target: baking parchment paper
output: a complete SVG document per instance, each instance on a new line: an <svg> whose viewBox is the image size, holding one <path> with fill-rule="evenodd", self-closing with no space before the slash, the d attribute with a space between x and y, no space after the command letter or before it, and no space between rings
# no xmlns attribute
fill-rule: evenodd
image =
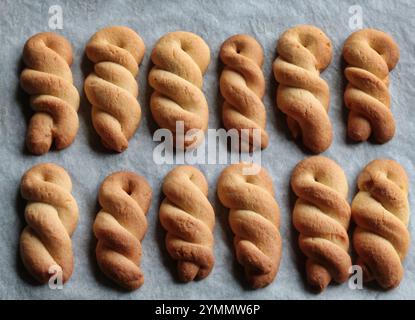
<svg viewBox="0 0 415 320"><path fill-rule="evenodd" d="M97 1L30 1L0 0L0 187L0 298L5 299L402 299L415 297L415 218L411 217L409 227L412 237L410 251L404 263L406 275L398 288L385 292L372 285L360 290L352 290L346 285L330 285L323 294L316 295L309 290L305 282L304 259L297 246L297 234L292 226L291 212L295 197L290 190L289 181L292 168L308 154L291 139L283 116L275 107L275 82L272 73L271 65L276 56L275 48L277 39L284 30L298 24L312 24L321 28L333 42L334 54L332 64L321 74L331 88L330 117L335 131L332 146L323 154L338 162L345 170L350 184L349 201L355 195L357 175L368 162L377 158L394 158L408 171L411 183L410 206L415 209L413 192L415 148L413 140L415 132L413 111L414 83L413 75L415 44L413 33L415 29L415 3L411 1L323 1L248 1L238 0L216 1ZM152 141L152 134L157 128L149 110L149 99L152 91L146 79L151 66L150 53L156 41L165 33L180 29L197 33L207 42L211 50L211 62L205 77L204 89L210 108L209 128L221 128L220 109L223 100L219 93L218 80L223 65L218 60L219 47L224 40L235 33L247 33L255 37L263 46L265 55L264 71L267 87L264 99L267 113L267 128L270 138L270 146L262 153L262 164L272 175L281 212L281 231L283 242L283 254L280 270L274 282L264 289L252 290L246 285L242 269L235 261L232 243L232 235L227 222L227 210L220 205L216 195L216 182L225 164L197 165L206 175L210 186L209 197L216 211L215 242L216 264L210 276L203 281L181 284L175 279L175 264L165 251L164 232L158 221L158 208L162 198L161 185L164 176L175 165L158 165L153 162L152 152L157 143ZM79 114L80 128L73 146L59 152L54 151L39 157L28 154L24 146L27 123L32 113L29 106L28 97L19 87L19 75L22 69L21 54L25 42L32 34L49 30L48 23L51 16L48 12L51 5L60 5L63 13L63 30L56 30L72 43L74 50L74 62L72 68L75 84L82 96ZM18 254L18 239L24 224L24 201L19 194L20 179L24 172L35 164L50 161L63 166L72 176L73 192L80 209L79 224L72 238L75 258L75 268L72 277L62 290L51 290L47 285L37 286L23 267ZM91 123L90 106L82 91L84 77L90 72L91 66L84 54L85 45L94 32L105 26L118 24L125 25L137 31L145 42L147 49L138 78L141 91L139 98L143 113L140 127L130 142L128 150L120 154L107 153L102 147ZM347 114L342 99L345 84L341 51L344 41L353 30L348 25L355 9L351 5L358 5L362 8L363 27L374 27L390 33L400 46L401 59L390 77L391 83L392 110L396 120L397 130L393 140L383 145L368 143L353 144L346 139L346 124ZM141 266L145 275L145 284L135 292L124 292L102 275L97 266L94 253L95 242L91 227L98 209L97 194L100 183L110 173L118 170L132 170L146 177L153 188L154 196L148 216L149 227L143 243L143 257Z"/></svg>

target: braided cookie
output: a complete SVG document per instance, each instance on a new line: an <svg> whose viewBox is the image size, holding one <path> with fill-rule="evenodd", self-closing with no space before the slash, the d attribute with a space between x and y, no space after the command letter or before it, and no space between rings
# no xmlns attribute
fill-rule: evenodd
<svg viewBox="0 0 415 320"><path fill-rule="evenodd" d="M163 191L166 196L161 205L159 215L160 221L163 227L167 230L166 241L167 250L173 259L178 261L177 266L179 279L186 282L207 277L213 268L214 262L213 247L214 241L212 233L215 221L215 214L213 209L207 198L208 190L208 185L204 176L198 169L190 166L179 166L174 169L165 177L163 185Z"/></svg>
<svg viewBox="0 0 415 320"><path fill-rule="evenodd" d="M407 229L409 217L408 188L408 178L404 169L396 162L392 160L374 160L365 167L358 177L358 192L352 202L352 217L357 226L353 235L353 246L358 256L357 263L363 270L364 281L376 280L383 288L388 289L398 286L403 276L403 269L402 262L408 251L410 236Z"/></svg>
<svg viewBox="0 0 415 320"><path fill-rule="evenodd" d="M384 143L392 139L395 131L395 122L390 107L390 97L388 89L389 83L389 71L395 67L399 59L399 48L392 38L384 32L373 29L363 29L353 33L345 42L343 50L343 56L347 64L345 71L345 75L349 83L346 88L344 95L344 99L346 106L350 111L348 119L348 136L355 141L366 141L373 134L376 141L380 143Z"/></svg>
<svg viewBox="0 0 415 320"><path fill-rule="evenodd" d="M150 103L151 111L154 119L160 127L170 130L174 136L181 133L176 133L176 121L184 121L184 136L174 137L181 141L174 144L182 144L182 148L194 148L202 142L208 125L208 105L202 90L203 76L210 62L210 49L201 37L189 32L178 31L164 35L156 44L152 52L151 57L154 66L151 70L148 78L150 86L154 89Z"/></svg>
<svg viewBox="0 0 415 320"><path fill-rule="evenodd" d="M235 35L226 40L223 44L220 51L220 57L225 66L220 78L220 89L225 101L223 105L222 114L223 122L226 129L236 128L239 132L243 129L249 130L249 145L253 146L255 137L252 130L256 129L260 131L260 141L255 141L256 145L262 148L266 148L268 144L268 136L265 130L266 122L266 117L265 108L262 100L265 90L265 80L261 69L263 62L263 50L259 43L253 38L247 35Z"/></svg>
<svg viewBox="0 0 415 320"><path fill-rule="evenodd" d="M43 163L34 166L23 175L21 182L21 195L28 202L25 208L25 218L27 225L20 236L20 255L27 270L41 283L47 283L56 270L51 268L58 266L62 272L62 281L66 282L73 273L73 257L71 237L76 227L78 219L78 209L77 204L71 193L72 185L70 177L64 169L52 163Z"/></svg>
<svg viewBox="0 0 415 320"><path fill-rule="evenodd" d="M329 88L327 84L320 76L320 72L328 66L332 58L332 47L331 42L321 30L313 26L307 25L299 25L284 32L277 44L278 57L273 64L273 69L275 78L279 84L277 91L277 106L287 117L287 124L294 138L302 137L303 144L314 153L321 153L329 147L332 141L332 126L328 115L329 107Z"/></svg>
<svg viewBox="0 0 415 320"><path fill-rule="evenodd" d="M68 147L74 140L78 130L79 122L77 113L80 99L77 89L73 85L72 73L70 69L73 60L71 44L63 37L51 32L34 34L25 44L23 54L23 61L27 67L21 72L20 83L22 87L30 96L30 104L35 113L32 117L29 124L26 137L26 144L29 151L34 154L39 155L47 153L50 149L53 143L58 150Z"/></svg>
<svg viewBox="0 0 415 320"><path fill-rule="evenodd" d="M255 288L265 287L272 282L278 272L281 256L281 238L279 230L280 222L279 206L274 197L274 191L271 177L262 167L256 175L244 175L244 169L253 165L241 163L228 166L221 174L219 178L217 191L219 199L224 206L230 209L229 218L230 227L235 235L234 243L237 259L244 268L249 283Z"/></svg>
<svg viewBox="0 0 415 320"><path fill-rule="evenodd" d="M141 242L147 230L147 222L146 215L150 205L152 196L152 190L149 184L144 178L131 172L116 172L107 177L103 182L100 188L99 195L99 202L102 208L97 215L93 227L94 234L97 239L96 256L98 264L104 274L123 287L129 290L134 290L139 288L144 282L144 276L140 268L140 264L142 253L142 249Z"/></svg>
<svg viewBox="0 0 415 320"><path fill-rule="evenodd" d="M308 281L311 286L319 291L323 291L332 279L340 284L348 280L351 263L351 259L348 253L349 245L349 240L347 232L351 214L350 207L347 201L348 187L347 181L344 171L333 160L320 156L314 156L301 161L294 169L291 180L292 189L298 197L293 212L293 222L296 229L299 233L299 245L302 252L307 256L306 269Z"/></svg>
<svg viewBox="0 0 415 320"><path fill-rule="evenodd" d="M92 119L93 125L105 147L118 152L124 151L128 146L128 142L138 128L141 117L141 109L137 99L139 91L135 78L139 70L138 66L142 61L145 51L145 46L143 41L137 33L126 27L114 26L102 29L96 33L89 41L86 47L86 53L89 59L94 63L94 71L85 79L84 89L87 97L92 106Z"/></svg>

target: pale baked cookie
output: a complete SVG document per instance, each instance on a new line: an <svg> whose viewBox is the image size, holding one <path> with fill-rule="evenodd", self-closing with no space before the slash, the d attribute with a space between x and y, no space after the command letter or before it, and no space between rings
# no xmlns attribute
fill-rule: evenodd
<svg viewBox="0 0 415 320"><path fill-rule="evenodd" d="M249 130L249 135L246 144L253 145L255 136L252 130L257 129L260 133L259 135L260 141L255 141L255 145L263 149L267 147L269 139L265 130L266 122L266 114L264 105L262 100L265 90L265 81L262 69L264 55L262 47L255 39L248 35L239 34L231 37L224 42L220 51L220 57L225 66L220 78L220 90L225 100L223 105L222 114L223 123L226 129L237 129L240 133L242 129ZM240 135L241 140L245 139Z"/></svg>
<svg viewBox="0 0 415 320"><path fill-rule="evenodd" d="M207 197L208 191L208 185L204 176L199 170L194 167L188 166L179 166L172 170L165 178L163 184L163 192L166 196L160 207L159 216L161 224L167 232L166 237L166 246L169 253L172 258L177 261L177 269L180 280L186 282L207 277L213 268L214 263L213 244L214 246L213 230L215 219L215 213Z"/></svg>
<svg viewBox="0 0 415 320"><path fill-rule="evenodd" d="M76 201L71 194L72 186L70 177L64 169L52 163L43 163L34 166L23 175L21 182L21 196L28 201L25 210L25 218L27 225L20 236L20 255L27 270L41 283L46 283L54 275L59 276L56 272L61 273L63 283L69 279L73 271L73 257L71 237L76 227L78 219L78 209Z"/></svg>
<svg viewBox="0 0 415 320"><path fill-rule="evenodd" d="M405 170L396 162L392 160L374 160L365 167L358 177L358 192L352 202L352 217L357 226L353 235L353 245L358 257L356 263L362 267L364 281L376 280L380 286L386 289L397 287L400 283L403 277L404 270L402 262L407 254L410 241L410 237L408 229L409 211L408 194L409 182Z"/></svg>
<svg viewBox="0 0 415 320"><path fill-rule="evenodd" d="M203 78L210 61L210 50L204 40L197 35L189 32L178 31L165 34L156 44L152 51L151 58L154 65L149 74L148 79L150 86L154 89L150 103L151 111L154 119L160 127L170 130L176 139L176 123L181 120L184 125L184 132L178 138L183 148L195 148L203 141L208 124L208 105L202 90ZM188 138L184 140L186 133Z"/></svg>
<svg viewBox="0 0 415 320"><path fill-rule="evenodd" d="M141 109L137 99L139 91L137 83L135 79L145 52L145 46L143 41L137 33L129 28L121 26L115 26L102 29L93 35L86 47L86 55L94 64L94 71L85 79L84 89L87 97L92 106L92 119L93 125L105 147L118 152L124 151L128 146L128 142L138 128L141 117Z"/></svg>
<svg viewBox="0 0 415 320"><path fill-rule="evenodd" d="M70 66L73 60L71 44L63 37L51 32L37 34L28 39L24 47L23 58L26 68L21 72L20 82L21 86L30 96L30 104L35 113L30 120L26 137L26 144L29 151L34 154L39 155L47 153L50 149L53 143L58 150L68 147L74 140L78 130L79 122L77 113L80 99L78 92L74 86Z"/></svg>
<svg viewBox="0 0 415 320"><path fill-rule="evenodd" d="M147 221L146 217L152 198L152 190L146 179L131 172L117 172L108 176L101 185L99 193L99 202L102 208L97 215L93 227L94 234L97 239L96 256L98 264L103 273L124 288L130 290L138 289L144 282L144 276L140 268L142 252L141 242L147 230Z"/></svg>
<svg viewBox="0 0 415 320"><path fill-rule="evenodd" d="M234 235L234 244L238 262L244 267L247 280L253 288L260 288L269 285L274 279L279 269L282 247L279 229L280 225L280 216L278 203L274 197L274 190L271 178L265 169L261 168L257 174L251 175L244 175L244 168L251 167L251 164L238 163L231 165L224 169L219 178L217 193L222 204L229 209L229 223Z"/></svg>
<svg viewBox="0 0 415 320"><path fill-rule="evenodd" d="M344 95L345 106L350 110L348 120L348 136L355 141L366 141L372 134L378 143L384 143L392 139L395 132L395 122L390 107L390 96L388 88L389 84L389 72L396 66L400 55L398 46L392 38L387 34L381 31L373 29L363 29L353 33L345 42L343 50L343 56L347 64L345 71L345 75L348 82Z"/></svg>
<svg viewBox="0 0 415 320"><path fill-rule="evenodd" d="M310 25L299 25L284 32L278 41L277 47L278 57L273 64L274 76L278 83L277 96L277 106L287 117L287 125L294 139L301 137L304 145L314 153L321 153L329 147L332 141L332 126L328 115L329 107L329 88L325 80L320 77L320 72L328 66L332 59L332 44L328 37L319 29Z"/></svg>
<svg viewBox="0 0 415 320"><path fill-rule="evenodd" d="M292 174L291 181L292 189L298 197L293 212L293 222L296 229L299 233L299 246L302 252L307 256L306 269L308 282L315 289L323 291L332 279L340 284L348 280L351 263L351 259L348 253L349 245L348 230L351 214L350 206L347 201L348 185L345 174L341 167L331 159L321 156L313 156L306 159L297 164Z"/></svg>

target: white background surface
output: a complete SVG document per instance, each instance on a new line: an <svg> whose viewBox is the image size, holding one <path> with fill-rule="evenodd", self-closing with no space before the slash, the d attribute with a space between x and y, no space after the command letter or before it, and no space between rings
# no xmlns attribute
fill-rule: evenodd
<svg viewBox="0 0 415 320"><path fill-rule="evenodd" d="M322 75L328 82L331 89L331 104L330 115L334 130L334 141L324 155L336 160L345 170L350 184L349 201L354 196L357 174L371 160L384 157L398 160L408 172L411 183L414 178L414 118L413 113L415 4L411 1L244 1L22 1L0 0L0 44L0 191L0 298L79 299L197 299L201 298L234 299L369 299L415 298L415 257L413 240L405 263L405 276L399 288L385 293L373 285L361 290L350 290L347 285L330 285L324 293L317 295L309 291L305 283L304 260L297 246L297 234L291 226L291 209L295 198L290 190L289 181L292 168L307 155L289 136L283 115L275 108L275 83L270 65L275 58L275 43L283 31L297 24L312 24L321 28L332 40L334 51L333 62ZM163 34L180 29L197 33L207 42L211 50L211 62L205 77L204 89L210 108L209 128L221 128L220 109L223 100L219 93L218 80L222 66L218 61L218 54L221 43L235 33L247 33L253 35L262 44L265 54L264 72L268 89L264 98L267 114L267 128L270 138L270 145L262 154L262 164L272 175L281 212L281 231L283 242L283 254L280 270L274 282L264 289L250 290L245 283L242 270L234 258L231 233L227 223L227 211L220 205L216 195L217 177L225 165L200 165L200 169L206 174L210 186L209 197L216 211L215 248L216 264L210 276L204 281L182 284L175 280L175 266L165 250L164 233L158 221L158 209L162 196L160 192L163 177L174 166L170 165L157 166L152 160L152 151L156 144L152 139L152 134L157 127L149 112L149 100L152 90L148 87L146 78L151 65L149 58L152 47ZM74 50L74 63L72 67L75 84L82 95L79 117L80 129L73 145L65 150L38 157L28 154L24 146L27 121L31 113L27 96L19 87L22 48L29 36L42 31L48 31L49 7L55 4L62 5L64 21L63 30L58 31L72 43ZM77 229L72 238L75 257L75 268L72 277L62 290L52 290L35 284L24 269L18 254L18 239L24 224L23 214L25 203L19 195L20 177L34 164L48 161L54 162L64 167L72 177L73 193L79 205L80 217ZM147 49L138 78L141 91L139 98L143 113L140 127L130 142L129 149L120 155L104 151L92 127L89 106L82 91L84 76L92 69L84 54L85 45L92 34L102 27L115 24L125 25L137 31L145 42ZM354 4L362 6L364 27L375 27L390 33L400 46L401 58L391 77L392 110L396 120L397 131L393 140L383 146L370 143L353 144L346 140L346 113L342 101L344 81L341 51L343 43L352 31L349 27L349 7ZM98 210L97 194L100 183L108 174L118 170L132 170L146 177L152 186L154 196L148 216L149 228L143 243L144 253L142 265L146 282L139 290L129 293L120 290L101 274L95 262L95 242L91 229L94 217ZM409 227L413 239L415 238L415 224L412 216ZM410 194L410 206L415 209L414 197Z"/></svg>

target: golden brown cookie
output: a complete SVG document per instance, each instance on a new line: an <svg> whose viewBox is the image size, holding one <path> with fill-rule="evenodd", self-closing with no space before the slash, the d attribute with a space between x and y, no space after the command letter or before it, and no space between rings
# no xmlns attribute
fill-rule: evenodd
<svg viewBox="0 0 415 320"><path fill-rule="evenodd" d="M352 202L352 217L357 226L353 235L353 245L358 257L356 263L362 267L364 281L376 280L380 286L386 289L397 287L402 280L404 271L402 263L408 252L410 237L408 229L409 211L408 194L409 182L405 170L396 162L392 160L374 160L365 167L358 177L358 192Z"/></svg>
<svg viewBox="0 0 415 320"><path fill-rule="evenodd" d="M189 32L177 31L166 34L160 38L153 49L151 59L154 65L149 74L148 79L150 86L154 89L150 103L151 111L154 119L161 128L166 128L176 135L176 122L183 121L184 131L179 138L182 148L195 148L203 141L208 124L208 105L202 90L203 78L210 61L210 50L204 40L197 35ZM188 139L184 140L186 133Z"/></svg>
<svg viewBox="0 0 415 320"><path fill-rule="evenodd" d="M340 284L348 280L351 263L351 259L348 253L349 245L348 230L351 214L350 207L347 201L348 187L347 179L343 170L337 163L330 159L322 156L313 156L306 159L297 164L292 174L291 181L292 189L298 197L293 212L293 222L296 229L299 233L299 246L302 252L307 256L306 269L309 284L315 289L323 291L332 279Z"/></svg>
<svg viewBox="0 0 415 320"><path fill-rule="evenodd" d="M278 204L274 197L274 190L271 178L265 169L259 168L258 173L251 175L244 174L244 169L252 166L251 164L239 163L231 165L224 169L219 178L217 193L222 204L229 209L229 223L234 235L234 244L238 262L244 267L248 281L253 288L260 288L269 285L274 279L279 269L282 245L279 229L280 225L280 216Z"/></svg>
<svg viewBox="0 0 415 320"><path fill-rule="evenodd" d="M74 140L78 130L79 122L77 113L79 106L79 94L73 83L72 73L70 67L73 60L71 44L63 37L51 32L37 34L28 39L24 47L23 58L26 68L21 72L20 82L21 86L30 96L30 104L35 113L30 120L27 132L26 143L28 150L32 153L38 155L48 153L53 143L58 150L68 147Z"/></svg>
<svg viewBox="0 0 415 320"><path fill-rule="evenodd" d="M62 273L62 281L66 282L73 273L73 257L71 237L76 227L78 219L78 209L76 201L71 194L72 186L71 179L64 169L52 163L41 163L33 167L24 174L21 181L21 195L27 202L25 209L25 218L27 225L20 236L20 255L27 270L41 283L46 283L59 268Z"/></svg>
<svg viewBox="0 0 415 320"><path fill-rule="evenodd" d="M255 39L248 35L238 34L227 39L223 44L220 51L220 57L225 66L220 78L220 90L225 100L222 109L222 117L224 125L227 130L234 129L238 130L242 140L241 129L249 130L249 134L245 143L252 146L256 137L255 145L263 149L267 147L269 139L265 130L266 122L266 114L264 105L262 100L265 90L265 81L262 69L264 55L262 47ZM260 133L257 138L253 133L253 129L257 129Z"/></svg>
<svg viewBox="0 0 415 320"><path fill-rule="evenodd" d="M277 96L277 106L287 117L287 124L294 138L302 138L303 144L314 153L321 153L329 147L332 141L332 126L328 115L329 107L329 88L326 82L320 76L320 72L328 66L332 59L332 45L328 37L319 29L310 25L299 25L284 32L278 41L277 47L278 57L273 64L274 76L278 83Z"/></svg>
<svg viewBox="0 0 415 320"><path fill-rule="evenodd" d="M389 84L389 73L396 65L399 59L399 48L393 39L387 34L381 31L373 29L363 29L353 33L345 42L343 50L343 56L347 64L345 71L345 75L348 82L344 95L345 106L350 110L348 120L348 136L355 141L366 141L372 134L377 142L384 143L392 139L395 132L395 122L390 107L390 96L388 88Z"/></svg>
<svg viewBox="0 0 415 320"><path fill-rule="evenodd" d="M186 282L207 277L213 268L214 262L213 244L214 246L213 230L215 219L215 213L207 197L208 191L208 185L204 176L199 170L194 167L188 166L179 166L168 173L163 182L163 192L166 196L160 207L159 216L161 224L167 232L166 237L166 246L169 253L172 258L177 261L177 269L180 280Z"/></svg>
<svg viewBox="0 0 415 320"><path fill-rule="evenodd" d="M98 264L104 274L123 287L129 290L134 290L139 288L144 282L144 276L140 268L142 252L141 242L147 230L147 222L146 215L150 205L152 196L152 190L146 179L131 172L117 172L108 176L101 185L99 193L99 202L102 208L97 215L93 227L94 234L97 239L96 256Z"/></svg>
<svg viewBox="0 0 415 320"><path fill-rule="evenodd" d="M145 52L145 46L143 41L137 33L129 28L121 26L113 26L102 29L93 35L86 47L86 55L94 64L94 71L85 79L84 89L87 97L92 106L92 119L93 125L105 147L118 152L124 151L128 146L128 142L138 128L141 117L141 108L137 100L139 89L135 79Z"/></svg>

